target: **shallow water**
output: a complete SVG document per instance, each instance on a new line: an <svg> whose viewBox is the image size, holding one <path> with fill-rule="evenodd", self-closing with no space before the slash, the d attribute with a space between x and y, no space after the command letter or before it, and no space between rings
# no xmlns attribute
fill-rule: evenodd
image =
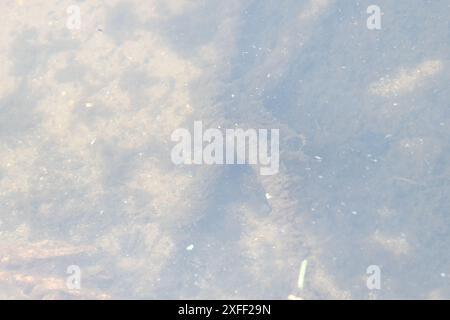
<svg viewBox="0 0 450 320"><path fill-rule="evenodd" d="M0 299L51 298L78 299L138 298L279 299L450 299L449 177L450 117L449 26L450 6L446 0L420 1L340 1L328 0L264 1L112 0L108 1L6 0L1 3L2 21L0 34ZM171 160L171 133L178 128L192 128L195 119L212 128L280 128L280 170L275 176L261 176L257 165L175 165ZM366 23L370 4L381 7L381 30L368 30ZM367 286L369 266L379 271L379 288ZM79 288L70 286L72 265L80 270ZM301 262L308 261L303 280L298 280ZM74 18L80 8L79 24Z"/></svg>

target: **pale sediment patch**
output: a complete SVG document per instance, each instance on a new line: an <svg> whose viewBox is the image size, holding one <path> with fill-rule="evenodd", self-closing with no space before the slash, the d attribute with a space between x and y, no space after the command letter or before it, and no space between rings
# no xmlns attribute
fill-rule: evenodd
<svg viewBox="0 0 450 320"><path fill-rule="evenodd" d="M326 272L324 268L320 267L312 268L310 275L310 280L314 287L314 289L321 293L320 294L325 296L327 298L342 300L348 300L352 298L350 291L340 289L333 279L333 277L330 273Z"/></svg>
<svg viewBox="0 0 450 320"><path fill-rule="evenodd" d="M147 194L151 204L143 209L133 208L129 211L134 213L139 212L146 215L150 215L159 222L173 226L181 226L201 218L202 211L207 203L207 195L213 190L212 186L220 173L220 169L214 168L197 167L191 171L182 169L180 170L167 170L161 167L159 161L155 157L142 162L136 166L136 173L127 184L127 188L134 190L138 190Z"/></svg>
<svg viewBox="0 0 450 320"><path fill-rule="evenodd" d="M307 250L299 247L300 241L293 236L293 230L273 217L262 218L250 208L245 206L240 206L239 211L245 230L240 240L240 246L244 254L250 261L245 267L262 288L268 289L274 286L274 282L281 283L289 284L289 276L290 271L294 272L298 263L301 259L306 254ZM297 249L295 254L292 250L293 247ZM270 273L270 277L266 276Z"/></svg>
<svg viewBox="0 0 450 320"><path fill-rule="evenodd" d="M65 278L49 277L12 271L0 271L0 283L2 287L8 294L3 296L3 292L0 292L0 298L5 299L11 299L12 296L15 299L63 299L69 297L76 299L96 299L103 300L112 298L110 294L103 293L95 289L89 288L84 288L81 290L68 290Z"/></svg>
<svg viewBox="0 0 450 320"><path fill-rule="evenodd" d="M31 184L30 179L34 172L34 162L38 156L38 152L36 148L23 144L22 145L13 149L3 145L0 146L0 169L2 172L2 176L0 179L0 197L16 193L24 193L29 192Z"/></svg>
<svg viewBox="0 0 450 320"><path fill-rule="evenodd" d="M266 217L262 218L250 207L241 207L239 213L246 230L240 240L240 245L245 255L252 261L246 267L264 289L282 284L295 290L291 292L286 292L286 296L291 293L290 298L318 298L347 299L351 298L350 293L334 282L332 275L328 273L326 268L319 260L320 253L317 247L317 240L308 229L306 217L299 212L300 208L298 201L292 192L296 190L295 185L300 183L299 178L294 178L282 170L278 175L267 177L258 175L257 178L265 192L271 195L270 199L266 198L271 210L270 214ZM307 274L303 270L304 276L302 283L302 292L298 293L298 265L307 258L311 263Z"/></svg>
<svg viewBox="0 0 450 320"><path fill-rule="evenodd" d="M0 260L0 263L4 264L11 263L15 263L19 261L38 260L67 256L72 256L84 254L92 254L96 252L96 247L84 245L85 246L77 246L59 241L44 240L34 243L24 242L26 241L21 242L16 240L13 248L11 244L0 247L2 250L2 256Z"/></svg>
<svg viewBox="0 0 450 320"><path fill-rule="evenodd" d="M299 17L302 20L306 20L306 21L317 18L321 13L331 5L334 0L311 0L308 4L305 10L302 10Z"/></svg>
<svg viewBox="0 0 450 320"><path fill-rule="evenodd" d="M372 238L372 240L380 245L386 250L392 253L397 256L409 254L412 249L406 238L404 236L400 236L394 237L382 234L378 231L376 231Z"/></svg>
<svg viewBox="0 0 450 320"><path fill-rule="evenodd" d="M0 87L0 99L4 98L5 97L10 94L16 89L19 82L18 78L11 76L10 72L8 71L12 68L12 64L8 59L7 55L3 52L0 51L0 58L3 62L0 66L0 83L2 84Z"/></svg>
<svg viewBox="0 0 450 320"><path fill-rule="evenodd" d="M427 79L433 76L441 71L443 66L442 62L438 60L429 60L420 64L413 68L409 69L402 68L392 77L388 75L379 79L379 81L372 84L369 89L370 93L384 97L395 96L411 92L425 83Z"/></svg>
<svg viewBox="0 0 450 320"><path fill-rule="evenodd" d="M75 245L64 241L44 240L33 242L28 240L30 229L25 225L21 225L15 232L2 234L0 239L2 244L0 246L0 287L3 289L0 293L0 298L16 299L23 298L29 299L54 298L60 299L66 297L94 299L107 299L111 297L95 289L83 287L83 290L69 290L66 284L66 274L62 272L61 276L53 276L52 271L58 258L81 258L97 253L97 248L90 245ZM18 270L12 269L18 265L35 266L31 268L19 268ZM52 268L48 269L49 264Z"/></svg>

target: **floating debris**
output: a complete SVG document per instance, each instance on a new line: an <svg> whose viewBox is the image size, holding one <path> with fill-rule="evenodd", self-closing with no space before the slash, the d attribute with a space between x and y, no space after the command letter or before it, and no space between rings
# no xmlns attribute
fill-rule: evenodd
<svg viewBox="0 0 450 320"><path fill-rule="evenodd" d="M304 300L303 298L296 296L291 294L291 295L288 296L288 300Z"/></svg>
<svg viewBox="0 0 450 320"><path fill-rule="evenodd" d="M322 157L316 155L315 157L314 155L314 159L317 161L321 162L323 159Z"/></svg>
<svg viewBox="0 0 450 320"><path fill-rule="evenodd" d="M304 281L307 265L308 264L307 260L303 260L299 271L298 286L299 289L303 289L304 285Z"/></svg>
<svg viewBox="0 0 450 320"><path fill-rule="evenodd" d="M194 245L192 244L190 244L190 245L186 247L187 252L188 251L192 251L194 249Z"/></svg>

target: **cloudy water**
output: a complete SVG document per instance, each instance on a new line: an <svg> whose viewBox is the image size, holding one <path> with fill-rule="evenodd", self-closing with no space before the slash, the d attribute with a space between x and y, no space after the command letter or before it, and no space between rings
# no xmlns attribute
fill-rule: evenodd
<svg viewBox="0 0 450 320"><path fill-rule="evenodd" d="M353 1L323 0L163 0L95 0L1 0L0 53L0 299L366 299L450 299L450 3L446 0L367 0Z"/></svg>

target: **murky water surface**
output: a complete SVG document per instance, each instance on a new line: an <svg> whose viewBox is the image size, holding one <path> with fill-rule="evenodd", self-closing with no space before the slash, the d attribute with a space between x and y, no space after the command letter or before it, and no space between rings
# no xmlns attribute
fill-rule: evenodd
<svg viewBox="0 0 450 320"><path fill-rule="evenodd" d="M445 0L420 1L250 0L148 0L69 1L63 0L1 0L0 62L0 299L79 299L138 298L337 299L450 298L450 88L450 3ZM175 165L171 160L171 133L178 128L191 128L197 119L209 128L280 128L280 167L277 175L261 176L257 165ZM380 7L381 30L367 28L368 8L371 4Z"/></svg>

